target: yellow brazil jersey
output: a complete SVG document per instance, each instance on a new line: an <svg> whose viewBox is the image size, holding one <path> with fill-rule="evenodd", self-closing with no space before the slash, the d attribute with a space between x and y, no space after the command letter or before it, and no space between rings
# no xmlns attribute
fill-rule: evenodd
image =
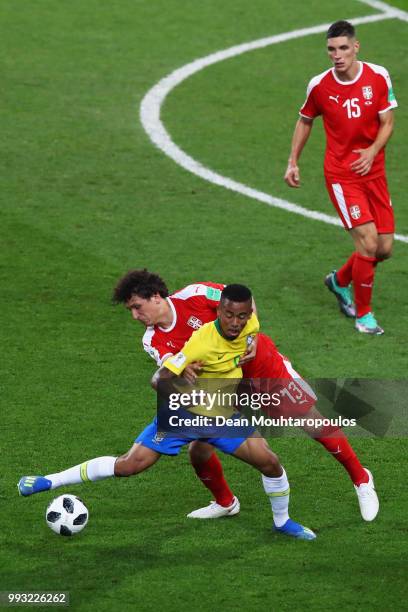
<svg viewBox="0 0 408 612"><path fill-rule="evenodd" d="M227 386L222 379L242 379L242 369L237 365L240 358L245 352L259 330L259 321L253 313L238 337L234 339L225 338L222 333L218 319L203 325L199 330L195 331L179 353L168 358L162 365L178 376L190 363L201 361L203 365L198 379L220 379L220 384L211 385L213 389ZM209 415L204 407L190 408L192 413ZM216 412L212 409L211 416L215 416ZM224 408L219 414L225 414ZM229 384L229 391L232 385ZM227 412L232 413L232 409Z"/></svg>

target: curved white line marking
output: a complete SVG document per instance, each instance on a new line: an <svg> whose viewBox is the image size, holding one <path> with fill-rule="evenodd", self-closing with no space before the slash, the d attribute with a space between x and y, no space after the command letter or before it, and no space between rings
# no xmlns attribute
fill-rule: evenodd
<svg viewBox="0 0 408 612"><path fill-rule="evenodd" d="M408 21L408 14L407 12L392 6L379 0L357 0L378 10L386 13L393 17L397 18L404 21Z"/></svg>
<svg viewBox="0 0 408 612"><path fill-rule="evenodd" d="M206 167L188 155L173 142L160 118L161 107L168 94L177 86L192 75L211 65L247 52L290 40L327 31L330 24L322 24L317 26L295 30L231 47L198 59L174 71L159 81L154 87L150 89L141 102L140 113L141 123L154 145L188 171L210 182L272 206L312 219L317 220L333 225L342 226L341 221L337 218L321 212L307 209L293 203L257 190L217 173ZM397 17L395 10L390 7L387 12L349 20L355 25L380 21ZM408 236L396 235L395 239L408 243Z"/></svg>

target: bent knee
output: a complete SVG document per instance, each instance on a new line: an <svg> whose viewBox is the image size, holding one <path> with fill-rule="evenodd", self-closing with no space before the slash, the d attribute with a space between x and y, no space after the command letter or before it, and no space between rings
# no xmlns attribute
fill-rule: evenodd
<svg viewBox="0 0 408 612"><path fill-rule="evenodd" d="M191 464L194 466L199 465L208 461L214 452L214 448L208 444L196 441L191 443L190 443L188 451Z"/></svg>
<svg viewBox="0 0 408 612"><path fill-rule="evenodd" d="M361 241L361 246L359 250L363 256L368 257L375 257L377 256L378 248L378 242L374 237L370 237L370 238Z"/></svg>

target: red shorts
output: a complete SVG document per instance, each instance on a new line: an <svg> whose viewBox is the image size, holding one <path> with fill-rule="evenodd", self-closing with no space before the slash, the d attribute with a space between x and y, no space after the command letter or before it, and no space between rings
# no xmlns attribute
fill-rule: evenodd
<svg viewBox="0 0 408 612"><path fill-rule="evenodd" d="M339 182L326 178L326 186L331 200L337 211L344 226L347 230L369 222L374 222L378 233L382 234L387 233L394 233L395 227L393 209L387 185L386 177L384 175L374 179L353 183Z"/></svg>
<svg viewBox="0 0 408 612"><path fill-rule="evenodd" d="M244 379L251 379L251 392L259 394L269 394L271 398L270 403L263 403L262 411L270 416L277 417L282 416L286 418L306 415L317 401L316 396L311 388L293 368L288 359L279 353L273 341L267 336L261 333L258 336L257 353L254 359L243 367L243 373Z"/></svg>

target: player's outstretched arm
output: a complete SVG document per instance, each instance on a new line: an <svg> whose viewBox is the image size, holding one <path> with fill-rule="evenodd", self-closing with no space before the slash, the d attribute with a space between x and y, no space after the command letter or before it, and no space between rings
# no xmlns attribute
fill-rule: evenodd
<svg viewBox="0 0 408 612"><path fill-rule="evenodd" d="M296 188L300 187L300 172L297 164L303 149L310 135L313 124L313 120L302 116L297 121L292 139L292 144L291 151L286 172L284 176L284 179L288 186Z"/></svg>

